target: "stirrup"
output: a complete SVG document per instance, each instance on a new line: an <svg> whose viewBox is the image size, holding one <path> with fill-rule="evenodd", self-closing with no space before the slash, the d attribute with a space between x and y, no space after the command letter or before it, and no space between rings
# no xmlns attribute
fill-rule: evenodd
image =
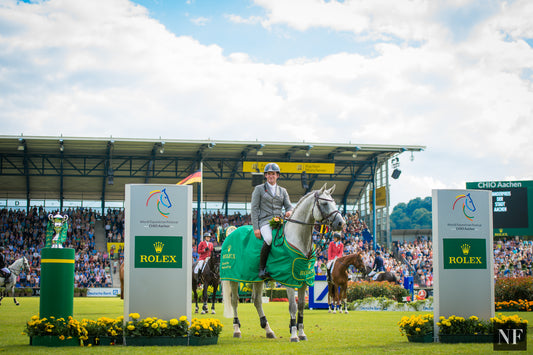
<svg viewBox="0 0 533 355"><path fill-rule="evenodd" d="M267 269L261 269L258 274L259 278L261 278L263 280L271 279L271 275L265 270Z"/></svg>

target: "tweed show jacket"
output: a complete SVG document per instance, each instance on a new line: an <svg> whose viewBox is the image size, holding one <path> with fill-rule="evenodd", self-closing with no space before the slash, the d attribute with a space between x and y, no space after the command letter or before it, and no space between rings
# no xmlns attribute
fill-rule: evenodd
<svg viewBox="0 0 533 355"><path fill-rule="evenodd" d="M251 217L253 228L255 230L259 229L264 225L268 224L271 219L276 216L283 216L282 208L286 211L291 211L293 208L287 190L279 185L276 186L276 194L272 195L267 185L268 181L264 183L256 186L252 194Z"/></svg>

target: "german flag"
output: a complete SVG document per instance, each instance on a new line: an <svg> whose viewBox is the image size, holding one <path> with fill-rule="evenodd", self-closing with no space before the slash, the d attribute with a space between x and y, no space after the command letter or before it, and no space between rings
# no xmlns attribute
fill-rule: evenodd
<svg viewBox="0 0 533 355"><path fill-rule="evenodd" d="M184 185L196 183L200 183L202 180L202 172L203 171L199 170L194 173L188 176L176 184L179 185Z"/></svg>

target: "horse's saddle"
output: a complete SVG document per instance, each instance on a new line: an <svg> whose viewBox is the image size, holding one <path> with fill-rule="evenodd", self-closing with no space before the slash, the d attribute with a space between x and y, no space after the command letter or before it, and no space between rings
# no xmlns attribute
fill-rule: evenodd
<svg viewBox="0 0 533 355"><path fill-rule="evenodd" d="M11 273L7 275L6 274L4 271L0 271L1 273L0 277L3 279L4 284L7 284L11 279L12 273Z"/></svg>
<svg viewBox="0 0 533 355"><path fill-rule="evenodd" d="M260 254L263 243L262 239L256 238L253 232L253 227L248 225L237 228L236 230L227 237L222 246L220 269L220 274L221 280L228 280L242 282L264 282L258 277ZM284 285L292 287L301 287L304 283L310 286L314 285L314 277L315 275L314 266L316 258L314 253L309 257L304 256L301 252L288 244L284 238L273 241L271 251L267 263L267 270L273 279Z"/></svg>

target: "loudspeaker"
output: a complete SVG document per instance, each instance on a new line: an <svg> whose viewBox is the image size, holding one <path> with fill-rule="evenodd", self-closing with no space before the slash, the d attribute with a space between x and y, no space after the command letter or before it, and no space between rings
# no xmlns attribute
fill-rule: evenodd
<svg viewBox="0 0 533 355"><path fill-rule="evenodd" d="M252 186L254 187L263 183L264 179L264 175L261 173L252 173Z"/></svg>
<svg viewBox="0 0 533 355"><path fill-rule="evenodd" d="M402 172L398 169L394 169L392 173L392 178L394 179L398 179L401 173Z"/></svg>

